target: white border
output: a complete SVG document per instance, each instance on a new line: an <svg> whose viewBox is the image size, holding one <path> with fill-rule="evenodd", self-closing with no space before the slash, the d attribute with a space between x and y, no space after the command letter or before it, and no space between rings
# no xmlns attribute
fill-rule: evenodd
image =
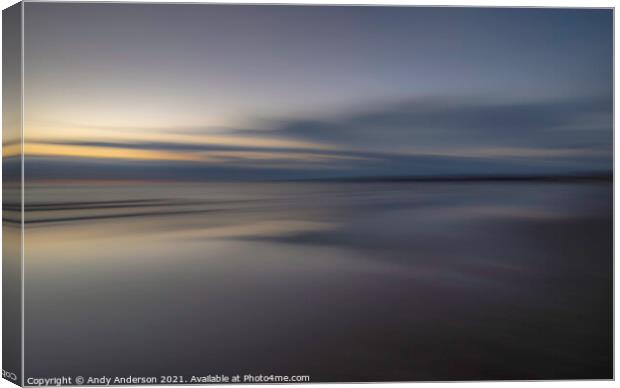
<svg viewBox="0 0 620 388"><path fill-rule="evenodd" d="M499 0L424 0L419 2L403 0L314 0L310 1L296 0L283 1L279 0L266 1L262 0L251 0L233 1L229 0L209 1L142 0L133 0L129 1L109 1L113 2L152 3L209 3L232 4L238 3L253 4L266 4L333 5L408 6L457 6L480 7L550 7L573 8L585 7L592 8L615 8L616 2L612 0L519 0L515 1ZM23 227L24 217L24 157L23 153L24 133L23 129L24 117L24 34L22 30L22 142L21 146L22 152L22 239L21 243L22 263L22 376L24 379L24 327L23 323L24 309L24 231ZM469 382L457 383L463 387L473 387L483 384L489 387L497 387L508 384L518 388L533 384L558 385L565 387L584 387L592 385L596 386L615 384L615 381L560 381L528 382L521 381L517 382ZM406 382L402 383L376 383L376 387L387 387L396 384L409 386L416 385L440 387L455 383L419 383ZM322 387L326 386L345 387L352 384L304 384L299 387ZM615 50L619 35L614 22L614 75L616 70ZM614 205L614 245L620 237L620 232L616 226L615 209ZM4 9L16 3L16 0L0 0L0 7ZM0 388L16 386L6 380L0 378ZM67 2L103 2L95 0L68 0ZM620 193L614 190L614 204L619 197ZM614 98L614 113L619 107L618 101ZM614 158L614 183L619 175L616 171ZM618 290L614 285L614 301L618 296ZM614 135L614 156L618 140ZM620 364L615 357L614 364L616 371ZM618 324L614 309L614 327ZM22 7L22 29L24 21L24 13ZM614 97L616 88L616 80L614 76ZM176 387L173 385L157 385L164 387ZM0 17L0 42L2 36ZM614 264L614 279L617 270ZM46 0L25 0L29 2ZM248 387L252 385L242 384L240 386ZM0 352L0 364L3 359ZM614 129L616 123L614 114ZM3 197L0 192L0 202ZM0 237L0 252L2 244ZM614 351L616 342L614 337ZM2 110L0 103L0 115ZM2 84L0 79L0 90ZM2 173L0 168L0 179Z"/></svg>

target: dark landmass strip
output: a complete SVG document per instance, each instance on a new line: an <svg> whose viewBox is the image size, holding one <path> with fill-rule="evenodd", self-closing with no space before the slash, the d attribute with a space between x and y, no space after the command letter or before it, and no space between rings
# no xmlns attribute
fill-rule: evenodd
<svg viewBox="0 0 620 388"><path fill-rule="evenodd" d="M309 179L287 180L293 182L361 182L365 183L380 182L477 182L578 182L585 181L589 182L594 181L613 181L613 173L568 174L562 175L512 175L508 176L502 175L466 175L444 176L380 176L358 177L327 178L321 179Z"/></svg>

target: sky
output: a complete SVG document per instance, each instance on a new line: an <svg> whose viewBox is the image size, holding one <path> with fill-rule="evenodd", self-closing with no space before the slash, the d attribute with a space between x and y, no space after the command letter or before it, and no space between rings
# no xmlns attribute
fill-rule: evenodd
<svg viewBox="0 0 620 388"><path fill-rule="evenodd" d="M27 177L34 179L130 179L134 180L301 179L404 175L408 176L546 174L612 171L613 80L612 10L599 9L540 9L226 5L182 4L83 4L34 2L25 4L24 93L24 124Z"/></svg>

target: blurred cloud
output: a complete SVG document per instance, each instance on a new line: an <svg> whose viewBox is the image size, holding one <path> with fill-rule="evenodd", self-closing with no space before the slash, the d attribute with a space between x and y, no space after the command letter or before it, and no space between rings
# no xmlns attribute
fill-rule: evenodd
<svg viewBox="0 0 620 388"><path fill-rule="evenodd" d="M597 97L561 100L525 102L504 102L481 98L430 97L396 102L331 119L302 119L279 123L279 127L272 131L252 131L251 134L326 142L363 148L407 149L411 147L435 149L490 146L496 149L501 146L513 150L517 147L530 148L605 147L609 148L612 128L612 102L610 97Z"/></svg>
<svg viewBox="0 0 620 388"><path fill-rule="evenodd" d="M63 161L54 168L75 172L83 161L109 159L119 164L141 163L141 168L132 169L131 179L154 179L145 164L161 167L163 163L175 162L172 169L178 173L161 179L191 180L206 177L221 179L296 179L332 177L408 175L413 176L445 175L569 173L584 171L611 171L612 106L609 99L598 97L522 103L508 103L477 98L427 97L361 108L324 118L277 120L270 120L259 129L236 129L222 135L214 134L204 135L176 130L132 133L127 131L121 139L116 135L93 140L81 139L31 139L26 146L26 155L48 163L58 157ZM98 168L103 175L109 175L105 168Z"/></svg>

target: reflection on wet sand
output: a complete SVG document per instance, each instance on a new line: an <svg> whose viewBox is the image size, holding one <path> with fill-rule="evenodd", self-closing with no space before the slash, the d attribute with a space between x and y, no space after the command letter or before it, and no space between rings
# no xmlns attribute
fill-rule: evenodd
<svg viewBox="0 0 620 388"><path fill-rule="evenodd" d="M165 375L222 373L309 374L313 381L612 378L612 183L604 182L333 183L261 183L137 185L33 185L26 190L26 293L26 375Z"/></svg>

